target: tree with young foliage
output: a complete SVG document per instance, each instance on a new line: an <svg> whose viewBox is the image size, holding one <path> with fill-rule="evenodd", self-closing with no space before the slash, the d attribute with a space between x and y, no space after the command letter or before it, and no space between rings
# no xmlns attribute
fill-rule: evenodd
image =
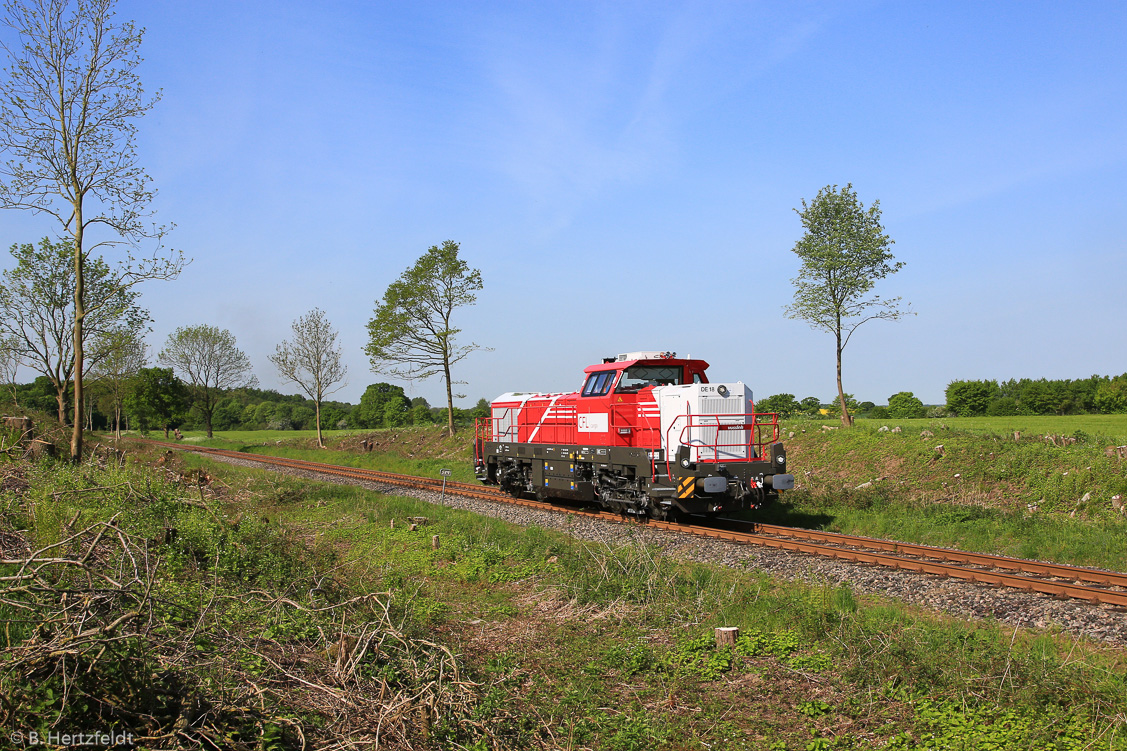
<svg viewBox="0 0 1127 751"><path fill-rule="evenodd" d="M814 329L825 331L835 336L837 386L842 425L852 424L842 383L842 352L859 326L871 320L897 320L910 311L901 310L901 298L885 299L869 294L876 282L899 270L905 264L895 261L890 249L894 242L885 232L878 200L867 209L858 198L850 183L843 188L833 185L824 187L809 204L803 199L801 210L795 209L805 230L803 237L795 244L793 251L801 261L800 273L792 281L796 289L793 303L786 308L787 317L806 321Z"/></svg>
<svg viewBox="0 0 1127 751"><path fill-rule="evenodd" d="M185 261L180 253L165 254L160 243L167 229L149 224L153 192L135 151L136 120L145 115L160 98L146 96L137 72L142 31L129 21L115 22L114 0L7 0L2 23L14 32L14 42L0 42L11 63L0 80L0 151L9 158L0 163L0 208L23 209L53 217L68 237L73 267L72 359L74 416L70 459L79 461L82 451L87 318L96 308L87 297L87 265L95 248L123 244L128 248L110 276L117 287L125 290L147 279L171 279L178 275ZM151 256L136 249L143 240L155 240Z"/></svg>
<svg viewBox="0 0 1127 751"><path fill-rule="evenodd" d="M154 427L163 429L166 440L170 428L178 426L186 417L190 402L190 396L184 383L177 378L171 368L150 367L152 368L140 368L132 383L131 389L124 399L124 409L132 419L131 423L144 433Z"/></svg>
<svg viewBox="0 0 1127 751"><path fill-rule="evenodd" d="M0 288L0 329L19 351L21 360L49 379L55 387L59 424L67 425L68 392L95 366L113 351L114 341L106 336L114 330L142 331L148 319L147 313L135 304L140 292L118 285L111 269L100 257L86 258L84 292L87 305L83 330L92 342L81 361L87 372L77 373L74 366L81 360L74 355L75 310L73 300L75 272L70 244L44 238L37 246L27 243L13 245L10 251L16 266L3 272ZM81 412L75 411L75 420L81 419Z"/></svg>
<svg viewBox="0 0 1127 751"><path fill-rule="evenodd" d="M365 349L370 359L373 372L384 372L399 378L419 381L441 373L447 389L447 431L454 435L454 420L452 367L481 346L474 343L458 345L456 336L462 332L453 323L454 312L459 308L476 303L476 292L484 288L480 270L470 268L459 256L459 243L446 240L441 247L433 246L387 288L368 325L369 341Z"/></svg>
<svg viewBox="0 0 1127 751"><path fill-rule="evenodd" d="M147 355L141 329L120 326L100 334L94 343L94 349L107 352L106 356L91 368L92 386L91 390L97 394L100 409L113 416L116 436L120 438L124 401L133 386L133 380L146 364Z"/></svg>
<svg viewBox="0 0 1127 751"><path fill-rule="evenodd" d="M325 396L339 390L344 384L347 368L341 361L341 350L337 343L337 332L320 309L315 308L310 312L294 321L291 327L293 338L277 345L276 353L268 357L284 378L295 383L314 401L318 446L324 448L320 416L321 404Z"/></svg>
<svg viewBox="0 0 1127 751"><path fill-rule="evenodd" d="M213 437L212 417L220 399L226 390L256 386L257 382L247 356L237 348L235 339L229 331L206 325L179 327L168 338L158 357L159 362L184 374L193 404L203 417L208 439Z"/></svg>

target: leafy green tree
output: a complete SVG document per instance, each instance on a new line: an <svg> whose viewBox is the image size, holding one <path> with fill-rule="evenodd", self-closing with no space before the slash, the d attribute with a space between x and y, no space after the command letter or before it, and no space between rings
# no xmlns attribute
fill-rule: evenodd
<svg viewBox="0 0 1127 751"><path fill-rule="evenodd" d="M459 243L446 240L441 247L433 246L394 282L388 287L368 324L369 340L365 350L370 359L373 372L386 372L399 378L419 380L441 373L446 386L447 400L447 428L450 435L454 435L454 420L452 366L482 347L476 344L459 345L456 340L461 331L452 324L456 309L476 303L476 292L483 288L481 273L459 258Z"/></svg>
<svg viewBox="0 0 1127 751"><path fill-rule="evenodd" d="M384 404L383 424L388 427L400 427L408 424L410 418L409 407L409 402L404 398L391 398Z"/></svg>
<svg viewBox="0 0 1127 751"><path fill-rule="evenodd" d="M792 249L802 262L798 276L792 280L796 289L794 301L786 310L788 317L807 321L813 329L825 331L835 336L838 396L843 426L852 424L842 384L842 351L860 325L873 319L897 320L907 312L900 309L901 298L885 299L869 294L876 282L899 270L905 264L895 261L890 249L895 242L884 232L878 200L866 209L859 200L850 183L842 189L835 185L822 188L810 204L802 200L802 210L796 210L806 231Z"/></svg>
<svg viewBox="0 0 1127 751"><path fill-rule="evenodd" d="M294 321L292 327L293 338L278 345L276 353L268 357L284 378L297 384L315 403L317 439L319 447L325 448L321 432L320 409L325 396L339 390L344 384L347 368L341 361L341 351L337 341L337 333L320 309L315 308L307 314Z"/></svg>
<svg viewBox="0 0 1127 751"><path fill-rule="evenodd" d="M294 407L291 414L291 420L295 430L305 430L314 425L318 416L316 411L305 404L301 404ZM319 445L323 446L319 437ZM318 427L318 435L320 436L319 424Z"/></svg>
<svg viewBox="0 0 1127 751"><path fill-rule="evenodd" d="M184 373L194 406L200 410L208 438L213 436L213 413L224 391L235 388L254 386L258 382L252 371L250 361L242 351L237 348L235 340L229 331L206 325L179 327L168 338L157 358L161 363Z"/></svg>
<svg viewBox="0 0 1127 751"><path fill-rule="evenodd" d="M324 406L321 411L320 418L322 427L327 430L335 430L342 421L348 424L348 413L343 409L339 407L330 405L331 406Z"/></svg>
<svg viewBox="0 0 1127 751"><path fill-rule="evenodd" d="M138 164L134 123L154 106L160 96L147 99L136 70L141 61L138 51L144 33L130 22L114 23L114 0L85 0L75 3L58 0L8 0L2 22L15 33L14 43L2 45L11 62L0 82L0 150L10 158L0 162L0 208L21 209L53 217L67 235L72 261L72 359L74 415L70 458L77 463L82 453L85 395L87 318L98 306L88 296L87 273L92 251L101 245L136 244L145 239L157 240L152 258L138 258L131 249L110 276L113 286L125 290L147 279L172 279L183 267L183 255L160 256L160 242L166 228L149 226L151 191L148 176ZM103 230L110 236L97 244L87 230Z"/></svg>
<svg viewBox="0 0 1127 751"><path fill-rule="evenodd" d="M268 425L274 418L275 403L267 401L263 401L255 408L254 422L259 425L264 426Z"/></svg>
<svg viewBox="0 0 1127 751"><path fill-rule="evenodd" d="M134 381L132 391L125 397L124 408L142 432L146 432L154 427L162 428L167 439L170 427L176 427L184 421L190 402L190 398L187 388L174 374L171 368L152 367L140 369Z"/></svg>
<svg viewBox="0 0 1127 751"><path fill-rule="evenodd" d="M926 409L921 400L915 397L912 392L899 392L889 398L888 409L889 417L898 419L901 418L920 418L925 417Z"/></svg>
<svg viewBox="0 0 1127 751"><path fill-rule="evenodd" d="M817 415L821 409L821 402L817 397L809 396L799 401L800 411L808 415Z"/></svg>
<svg viewBox="0 0 1127 751"><path fill-rule="evenodd" d="M989 416L1012 416L1021 414L1021 409L1019 403L1014 397L1006 396L1002 396L991 401L988 405L985 414Z"/></svg>
<svg viewBox="0 0 1127 751"><path fill-rule="evenodd" d="M431 409L423 399L423 403L412 406L410 411L411 423L418 426L434 425Z"/></svg>
<svg viewBox="0 0 1127 751"><path fill-rule="evenodd" d="M491 414L491 403L486 399L481 397L475 405L470 414L471 419L475 420L488 418Z"/></svg>
<svg viewBox="0 0 1127 751"><path fill-rule="evenodd" d="M948 385L945 393L947 408L956 415L962 417L984 415L991 401L999 397L1001 392L997 382L992 380L982 380L980 381L953 381Z"/></svg>
<svg viewBox="0 0 1127 751"><path fill-rule="evenodd" d="M256 417L256 410L258 405L251 403L247 403L243 408L240 417L240 424L245 428L253 429L257 422Z"/></svg>
<svg viewBox="0 0 1127 751"><path fill-rule="evenodd" d="M802 407L792 394L784 393L770 396L758 401L755 406L757 412L776 413L781 417L789 417L802 411Z"/></svg>
<svg viewBox="0 0 1127 751"><path fill-rule="evenodd" d="M1109 414L1127 412L1127 372L1101 384L1095 394L1094 403L1101 413Z"/></svg>
<svg viewBox="0 0 1127 751"><path fill-rule="evenodd" d="M0 328L5 334L5 339L18 349L21 359L49 379L55 387L59 424L68 425L67 414L68 395L76 384L74 338L75 316L73 296L76 283L71 246L66 242L54 243L45 237L37 247L29 243L12 245L10 252L17 265L3 272L3 283L0 287ZM86 369L95 366L113 350L114 339L107 337L112 330L141 331L149 317L136 303L139 292L119 286L113 278L110 268L100 257L86 257L85 263L84 297L87 309L83 324L84 336L94 338L94 343L82 360Z"/></svg>
<svg viewBox="0 0 1127 751"><path fill-rule="evenodd" d="M285 402L281 402L274 405L273 416L267 426L273 430L288 430L293 429L293 412L294 408L292 404Z"/></svg>
<svg viewBox="0 0 1127 751"><path fill-rule="evenodd" d="M354 427L367 428L376 428L384 425L385 411L386 406L389 401L406 398L402 387L384 382L380 382L367 387L361 398L360 404L354 409L349 421Z"/></svg>
<svg viewBox="0 0 1127 751"><path fill-rule="evenodd" d="M223 431L235 429L240 425L242 414L242 407L235 398L228 397L218 401L212 417L214 429Z"/></svg>

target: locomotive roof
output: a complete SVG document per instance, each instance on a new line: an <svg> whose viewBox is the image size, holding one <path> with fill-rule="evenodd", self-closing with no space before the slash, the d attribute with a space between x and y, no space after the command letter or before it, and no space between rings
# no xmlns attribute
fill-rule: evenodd
<svg viewBox="0 0 1127 751"><path fill-rule="evenodd" d="M588 366L584 369L584 373L598 372L610 370L623 370L637 364L672 365L692 365L695 369L703 372L710 366L707 362L699 359L679 358L673 353L629 353L615 358L606 358L603 363Z"/></svg>

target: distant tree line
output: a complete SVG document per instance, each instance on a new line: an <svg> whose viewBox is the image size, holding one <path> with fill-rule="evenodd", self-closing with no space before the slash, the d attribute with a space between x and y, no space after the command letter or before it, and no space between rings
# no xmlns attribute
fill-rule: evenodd
<svg viewBox="0 0 1127 751"><path fill-rule="evenodd" d="M849 413L862 417L878 419L895 418L911 418L935 416L942 416L947 412L941 407L929 408L911 392L904 391L890 396L887 406L879 406L870 401L857 402L853 395L844 392L825 403L812 396L798 400L791 394L776 394L758 401L755 405L756 412L777 413L781 418L807 417L816 418L828 416L829 412L838 409L843 399ZM936 410L942 410L944 414L935 414Z"/></svg>
<svg viewBox="0 0 1127 751"><path fill-rule="evenodd" d="M165 429L206 430L206 419L200 408L192 404L188 388L167 368L141 368L129 381L122 394L113 383L89 380L90 404L84 415L89 430L114 430L116 415L120 415L123 430L161 431ZM402 387L386 383L369 385L358 405L342 401L324 401L321 406L321 428L326 430L445 425L447 421L446 407L432 407L424 397L408 398ZM286 395L275 390L247 387L221 391L217 396L212 414L212 428L218 431L243 430L313 430L316 426L316 408L313 400L299 395ZM40 376L29 384L3 384L3 395L24 410L55 414L57 410L57 388L46 376ZM480 399L472 409L455 408L454 423L462 427L470 426L476 418L488 416L488 400ZM120 413L116 406L120 392ZM70 383L66 393L72 393Z"/></svg>
<svg viewBox="0 0 1127 751"><path fill-rule="evenodd" d="M1058 415L1093 413L1127 413L1127 373L1114 377L1094 375L1085 379L1070 380L1030 379L1011 379L1000 383L993 380L959 380L951 382L946 389L946 405L948 410L957 416Z"/></svg>

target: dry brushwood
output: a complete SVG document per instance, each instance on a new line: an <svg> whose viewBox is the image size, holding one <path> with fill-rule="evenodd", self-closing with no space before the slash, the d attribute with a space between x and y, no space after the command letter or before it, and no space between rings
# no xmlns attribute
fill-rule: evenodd
<svg viewBox="0 0 1127 751"><path fill-rule="evenodd" d="M54 721L74 720L75 707L93 704L98 718L109 718L134 732L134 741L162 746L256 748L268 724L285 732L303 748L414 748L440 723L456 723L460 732L489 738L488 730L472 716L481 688L463 675L456 657L442 645L410 637L392 615L390 592L345 598L322 577L290 587L306 596L237 589L208 573L196 581L200 590L189 596L162 587L161 558L168 550L156 542L126 533L116 517L78 530L21 558L6 555L0 562L0 604L37 624L21 639L9 640L0 656L0 686L32 686L45 679L62 680L63 690L51 712ZM15 727L35 721L17 697L0 702L0 726ZM290 638L275 636L262 624L284 624L298 618L317 624L315 629ZM125 681L99 680L101 674L133 676ZM307 725L291 718L312 716L321 720ZM22 548L4 545L11 553Z"/></svg>

